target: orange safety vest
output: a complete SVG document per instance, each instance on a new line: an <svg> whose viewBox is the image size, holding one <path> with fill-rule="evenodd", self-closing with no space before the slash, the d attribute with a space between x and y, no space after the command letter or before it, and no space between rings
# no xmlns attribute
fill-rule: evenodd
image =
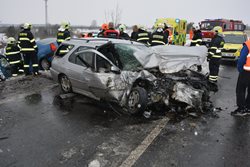
<svg viewBox="0 0 250 167"><path fill-rule="evenodd" d="M246 41L245 43L248 48L249 52L247 56L246 63L243 67L244 70L249 71L250 71L250 40Z"/></svg>
<svg viewBox="0 0 250 167"><path fill-rule="evenodd" d="M189 32L190 37L189 37L191 41L192 39L194 34L192 28Z"/></svg>

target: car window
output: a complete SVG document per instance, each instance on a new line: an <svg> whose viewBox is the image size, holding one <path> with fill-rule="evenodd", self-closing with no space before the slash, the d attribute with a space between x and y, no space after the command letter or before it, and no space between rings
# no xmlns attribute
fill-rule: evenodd
<svg viewBox="0 0 250 167"><path fill-rule="evenodd" d="M105 59L98 55L96 57L96 68L97 72L102 73L107 73L111 71L111 67L112 65Z"/></svg>
<svg viewBox="0 0 250 167"><path fill-rule="evenodd" d="M83 52L85 53L81 53L76 56L76 64L83 66L87 66L92 68L94 67L93 64L93 60L95 53L91 52Z"/></svg>
<svg viewBox="0 0 250 167"><path fill-rule="evenodd" d="M72 63L76 64L76 58L77 54L76 53L83 50L89 49L92 47L81 46L79 47L70 55L68 60Z"/></svg>
<svg viewBox="0 0 250 167"><path fill-rule="evenodd" d="M70 50L72 50L74 46L72 45L61 44L57 50L55 55L61 57L62 57L67 54Z"/></svg>
<svg viewBox="0 0 250 167"><path fill-rule="evenodd" d="M243 44L245 41L246 40L244 35L229 34L225 34L224 38L225 42L226 43L239 44Z"/></svg>

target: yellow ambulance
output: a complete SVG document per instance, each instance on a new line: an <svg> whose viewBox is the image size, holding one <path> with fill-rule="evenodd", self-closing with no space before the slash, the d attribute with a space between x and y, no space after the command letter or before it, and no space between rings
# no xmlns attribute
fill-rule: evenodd
<svg viewBox="0 0 250 167"><path fill-rule="evenodd" d="M160 19L156 19L154 26L155 27L160 23L164 24L164 23L168 25L170 33L169 38L169 44L180 45L185 45L186 41L187 24L187 20L175 18L158 18Z"/></svg>

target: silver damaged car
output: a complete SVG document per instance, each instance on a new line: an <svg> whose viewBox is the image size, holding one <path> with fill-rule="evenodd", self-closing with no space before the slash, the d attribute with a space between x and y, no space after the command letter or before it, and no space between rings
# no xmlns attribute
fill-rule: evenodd
<svg viewBox="0 0 250 167"><path fill-rule="evenodd" d="M87 39L73 39L63 42L55 53L50 71L54 80L60 84L62 90L66 93L73 92L81 94L97 100L102 100L119 104L125 110L132 114L140 114L157 106L163 106L167 108L172 105L179 104L185 108L193 108L202 110L202 103L207 100L204 96L208 94L209 90L207 86L207 80L205 76L190 69L193 66L203 64L207 53L206 47L195 47L191 48L174 46L170 46L148 47L143 44L132 41L115 39L89 38ZM178 50L177 53L172 50Z"/></svg>

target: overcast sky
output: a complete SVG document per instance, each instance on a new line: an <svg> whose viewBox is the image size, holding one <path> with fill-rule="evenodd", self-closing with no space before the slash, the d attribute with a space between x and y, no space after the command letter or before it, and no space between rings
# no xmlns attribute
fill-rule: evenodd
<svg viewBox="0 0 250 167"><path fill-rule="evenodd" d="M183 18L188 20L188 22L194 22L196 23L207 18L219 18L238 19L243 20L246 24L250 24L250 15L248 14L250 5L250 0L170 0L115 0L48 0L48 5L49 23L54 24L59 24L63 21L68 21L73 25L91 25L92 20L96 20L99 25L105 22L105 12L113 11L118 3L121 13L121 22L127 25L142 24L148 26L152 26L156 18L168 17ZM0 22L3 23L20 24L26 22L34 24L45 24L45 6L44 0L0 0L1 4L0 17Z"/></svg>

